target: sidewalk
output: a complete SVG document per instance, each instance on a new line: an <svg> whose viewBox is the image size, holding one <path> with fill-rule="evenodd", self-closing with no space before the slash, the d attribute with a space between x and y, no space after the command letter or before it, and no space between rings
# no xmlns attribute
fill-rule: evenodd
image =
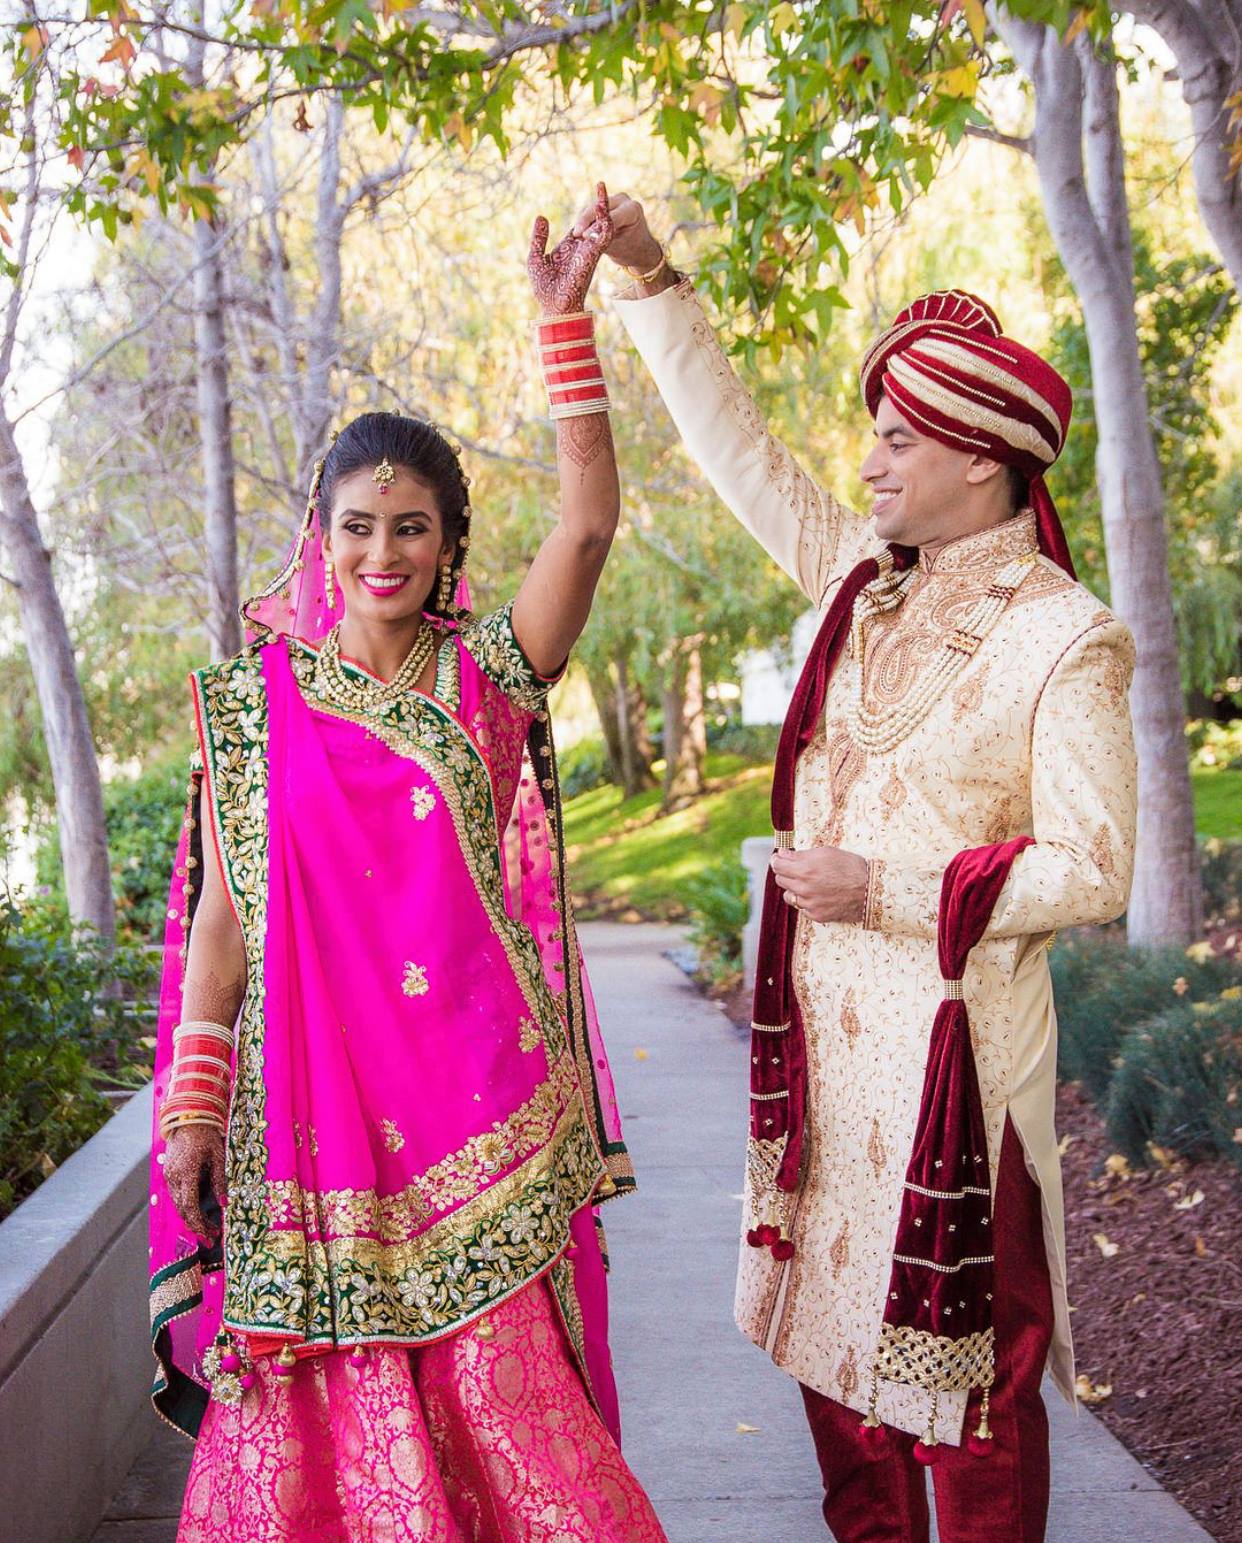
<svg viewBox="0 0 1242 1543"><path fill-rule="evenodd" d="M829 1543L818 1509L817 1472L796 1386L735 1330L731 1313L744 1136L747 1046L717 1008L701 997L662 953L679 939L670 927L591 924L583 928L584 946L617 1079L626 1132L638 1172L640 1193L604 1210L612 1259L613 1351L620 1387L626 1456L652 1495L672 1543ZM1049 1543L1208 1543L1210 1539L1090 1414L1075 1416L1053 1395L1053 1504ZM95 1535L94 1543L172 1543L190 1445L153 1419L153 1438Z"/></svg>

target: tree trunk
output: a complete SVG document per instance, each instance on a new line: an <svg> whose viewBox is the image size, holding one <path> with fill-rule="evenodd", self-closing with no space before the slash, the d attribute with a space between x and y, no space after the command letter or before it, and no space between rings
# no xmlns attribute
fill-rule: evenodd
<svg viewBox="0 0 1242 1543"><path fill-rule="evenodd" d="M684 806L703 793L705 785L706 733L701 658L697 646L676 652L671 662L664 697L664 737L665 767L662 813L669 813Z"/></svg>
<svg viewBox="0 0 1242 1543"><path fill-rule="evenodd" d="M1134 315L1133 270L1114 59L1097 57L1085 35L1067 48L1052 30L1002 17L999 27L1036 89L1035 156L1049 225L1083 309L1088 340L1099 445L1097 465L1113 606L1134 632L1138 659L1131 700L1139 764L1139 814L1135 877L1128 917L1130 941L1137 945L1186 944L1197 938L1203 914L1175 624L1168 567L1162 481L1151 432ZM1084 94L1087 106L1084 169Z"/></svg>
<svg viewBox="0 0 1242 1543"><path fill-rule="evenodd" d="M193 234L196 369L200 437L204 475L204 525L208 588L207 624L213 660L228 657L239 651L242 641L238 604L237 518L220 233L217 220L196 219ZM204 42L193 39L187 63L187 78L201 90L204 83Z"/></svg>
<svg viewBox="0 0 1242 1543"><path fill-rule="evenodd" d="M606 668L587 667L588 684L600 723L609 769L609 778L619 789L624 787L624 766L616 687L611 671Z"/></svg>
<svg viewBox="0 0 1242 1543"><path fill-rule="evenodd" d="M1242 88L1242 7L1223 0L1205 0L1197 6L1182 0L1140 0L1128 7L1134 16L1157 32L1176 57L1185 102L1190 110L1195 143L1192 160L1199 211L1238 289L1242 292L1242 166L1231 164L1233 148L1242 126L1232 119L1231 98L1237 104Z"/></svg>
<svg viewBox="0 0 1242 1543"><path fill-rule="evenodd" d="M646 723L646 705L640 687L630 671L628 660L621 656L616 663L615 697L621 759L623 793L627 799L657 784L652 768L653 750Z"/></svg>
<svg viewBox="0 0 1242 1543"><path fill-rule="evenodd" d="M17 592L22 627L42 715L43 729L55 791L63 870L69 913L74 922L92 925L110 943L115 935L115 920L101 783L82 686L76 671L74 650L52 574L51 555L43 543L19 450L7 415L0 415L0 506L4 546Z"/></svg>

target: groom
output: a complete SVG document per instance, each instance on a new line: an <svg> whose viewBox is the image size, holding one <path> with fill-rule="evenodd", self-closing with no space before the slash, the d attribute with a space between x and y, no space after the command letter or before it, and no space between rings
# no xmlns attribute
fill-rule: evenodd
<svg viewBox="0 0 1242 1543"><path fill-rule="evenodd" d="M751 1125L736 1313L740 1328L800 1385L825 1485L824 1515L839 1543L927 1543L930 1522L923 1465L930 1465L942 1543L1040 1543L1050 1493L1047 1424L1039 1388L1045 1368L1070 1400L1074 1383L1054 1102L1056 1031L1046 951L1057 928L1115 919L1127 905L1135 833L1136 773L1127 696L1135 657L1128 629L1077 582L1043 473L1062 450L1070 413L1070 390L1046 361L1004 334L989 306L957 290L919 298L871 345L861 364L861 392L876 432L861 472L873 498L870 518L847 510L776 441L721 349L690 283L671 268L636 201L613 197L610 253L636 281L617 307L690 453L729 509L826 618L783 736L798 754L777 758L790 827L776 831L752 1047ZM943 1092L927 1069L932 1047L956 1029L967 1050L956 1098L972 1102L986 1186L947 1176L969 1161L965 1139L937 1148L927 1111ZM983 856L996 879L970 936L961 935L963 865Z"/></svg>

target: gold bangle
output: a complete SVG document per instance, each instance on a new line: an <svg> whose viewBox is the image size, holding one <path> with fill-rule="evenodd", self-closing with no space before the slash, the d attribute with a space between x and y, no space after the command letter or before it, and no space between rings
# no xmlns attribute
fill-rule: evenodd
<svg viewBox="0 0 1242 1543"><path fill-rule="evenodd" d="M656 265L648 272L641 272L637 269L627 265L626 270L638 283L647 284L654 282L669 263L668 253L664 245L660 243L660 257Z"/></svg>

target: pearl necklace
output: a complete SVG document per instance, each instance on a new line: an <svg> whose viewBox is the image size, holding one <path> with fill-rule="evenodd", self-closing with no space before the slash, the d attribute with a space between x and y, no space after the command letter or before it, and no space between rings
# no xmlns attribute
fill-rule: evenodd
<svg viewBox="0 0 1242 1543"><path fill-rule="evenodd" d="M938 655L906 698L894 708L876 712L866 705L864 693L863 629L867 620L900 604L914 569L895 579L886 572L861 591L851 621L851 645L859 668L847 717L853 741L867 753L887 753L919 726L954 679L966 667L1001 616L1037 558L1035 553L1027 553L1003 566L961 625L943 638Z"/></svg>
<svg viewBox="0 0 1242 1543"><path fill-rule="evenodd" d="M316 656L315 681L317 691L335 705L373 717L385 711L418 682L435 650L435 633L429 625L423 624L408 655L392 678L386 682L376 682L365 675L360 681L350 677L340 661L339 621L328 633Z"/></svg>

